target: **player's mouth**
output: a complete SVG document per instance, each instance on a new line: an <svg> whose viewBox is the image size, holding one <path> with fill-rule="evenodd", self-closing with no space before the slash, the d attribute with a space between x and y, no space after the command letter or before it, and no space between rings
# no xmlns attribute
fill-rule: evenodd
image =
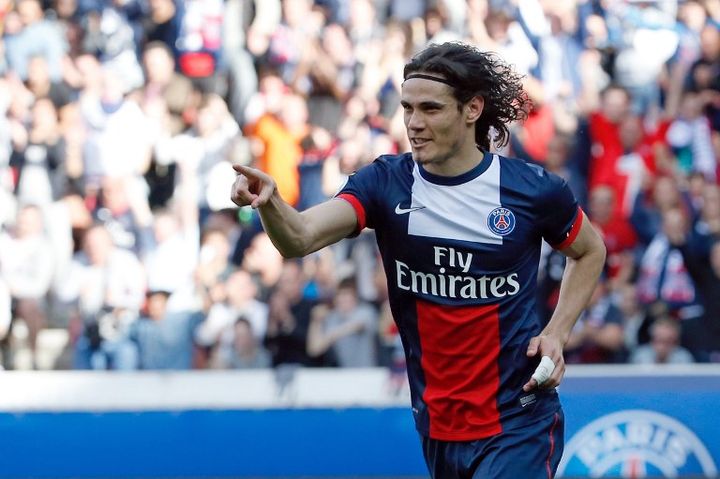
<svg viewBox="0 0 720 479"><path fill-rule="evenodd" d="M416 148L420 148L430 143L432 141L431 140L423 138L411 138L410 141L412 146Z"/></svg>

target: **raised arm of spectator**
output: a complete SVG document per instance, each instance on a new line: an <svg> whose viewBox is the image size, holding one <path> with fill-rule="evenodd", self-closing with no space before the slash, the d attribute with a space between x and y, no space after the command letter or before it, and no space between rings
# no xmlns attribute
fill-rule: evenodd
<svg viewBox="0 0 720 479"><path fill-rule="evenodd" d="M280 0L254 0L253 5L255 15L251 24L247 30L247 37L245 41L247 49L255 56L262 56L268 49L271 35L279 27L282 17L282 8ZM238 1L237 3L247 3Z"/></svg>
<svg viewBox="0 0 720 479"><path fill-rule="evenodd" d="M342 338L348 336L358 333L366 327L366 321L362 318L358 317L348 321L339 326L329 329L325 328L325 322L331 310L325 305L319 305L314 308L312 312L312 317L308 331L307 344L307 353L312 357L316 357L323 354Z"/></svg>
<svg viewBox="0 0 720 479"><path fill-rule="evenodd" d="M332 199L302 212L297 211L280 197L275 180L259 170L241 165L232 166L238 174L232 188L231 197L232 201L239 206L249 205L258 210L265 230L275 246L284 257L297 257L306 255L338 241L352 234L357 226L357 218L354 208L343 199Z"/></svg>
<svg viewBox="0 0 720 479"><path fill-rule="evenodd" d="M600 108L600 91L598 74L602 71L601 64L601 55L599 51L592 49L583 51L580 55L578 69L580 77L581 91L578 101L578 106L581 114L585 116Z"/></svg>
<svg viewBox="0 0 720 479"><path fill-rule="evenodd" d="M668 235L668 239L672 245L678 249L682 254L683 258L683 262L693 280L697 284L701 284L712 279L713 273L712 267L710 262L709 251L711 247L712 238L705 235L701 235L691 228L690 231L671 231Z"/></svg>
<svg viewBox="0 0 720 479"><path fill-rule="evenodd" d="M715 23L720 23L720 0L705 0L703 3L710 16Z"/></svg>

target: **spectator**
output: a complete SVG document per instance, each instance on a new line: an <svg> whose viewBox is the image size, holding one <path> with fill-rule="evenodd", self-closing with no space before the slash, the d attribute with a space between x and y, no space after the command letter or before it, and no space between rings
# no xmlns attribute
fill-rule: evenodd
<svg viewBox="0 0 720 479"><path fill-rule="evenodd" d="M385 28L384 37L371 42L365 50L355 49L355 54L358 59L358 85L353 95L345 103L343 117L337 128L336 133L341 139L348 139L359 128L371 122L381 128L388 129L398 109L400 89L402 81L402 72L395 66L403 63L413 50L413 32L410 24L389 21ZM368 64L368 69L362 66Z"/></svg>
<svg viewBox="0 0 720 479"><path fill-rule="evenodd" d="M607 251L607 257L606 262L608 274L611 280L618 276L629 277L634 271L634 260L633 249L637 242L636 234L629 221L625 218L615 213L615 192L612 187L605 185L599 185L590 191L589 210L589 217L602 235Z"/></svg>
<svg viewBox="0 0 720 479"><path fill-rule="evenodd" d="M449 30L449 19L444 9L436 7L430 7L425 10L424 18L425 26L425 32L427 39L427 43L433 43L440 44L451 41L459 41L463 38L455 31Z"/></svg>
<svg viewBox="0 0 720 479"><path fill-rule="evenodd" d="M279 192L285 201L291 204L296 204L299 199L299 177L298 166L302 157L301 140L309 133L308 114L307 105L302 97L295 95L285 96L283 107L278 116L267 113L260 117L256 124L248 126L247 134L258 141L259 154L257 156L257 164L258 168L277 178Z"/></svg>
<svg viewBox="0 0 720 479"><path fill-rule="evenodd" d="M322 25L325 20L324 16L318 11L312 12L313 0L282 0L282 19L281 23L270 36L267 55L270 66L278 69L282 79L287 85L291 84L297 67L303 54L303 46L308 44L319 35Z"/></svg>
<svg viewBox="0 0 720 479"><path fill-rule="evenodd" d="M624 195L621 187L617 185L617 164L624 151L624 147L621 140L620 133L621 124L630 113L630 106L631 98L628 91L616 85L611 85L601 93L600 102L600 109L591 113L588 119L590 136L593 146L591 153L589 168L588 186L590 190L601 184L613 185L616 190L616 194L619 199L616 203L616 212L622 213Z"/></svg>
<svg viewBox="0 0 720 479"><path fill-rule="evenodd" d="M60 81L62 77L62 60L67 47L56 24L49 20L45 19L40 0L19 0L16 7L20 22L18 32L6 27L4 39L8 66L21 80L26 80L28 76L28 64L33 57L40 56L46 58L52 81Z"/></svg>
<svg viewBox="0 0 720 479"><path fill-rule="evenodd" d="M204 311L208 311L213 304L221 300L224 296L224 290L222 284L231 273L233 267L229 260L231 252L231 248L228 238L222 231L214 229L206 229L201 236L198 263L194 273L195 286L201 298Z"/></svg>
<svg viewBox="0 0 720 479"><path fill-rule="evenodd" d="M327 196L324 190L325 175L325 160L335 152L336 144L329 132L319 127L315 127L302 139L301 144L303 152L301 161L298 166L299 176L299 196L297 208L303 210L327 200Z"/></svg>
<svg viewBox="0 0 720 479"><path fill-rule="evenodd" d="M147 313L132 325L128 333L129 338L137 348L139 360L139 368L146 370L187 370L193 367L194 339L195 331L202 317L199 311L168 311L167 306L169 292L163 291L148 291L146 305Z"/></svg>
<svg viewBox="0 0 720 479"><path fill-rule="evenodd" d="M511 144L513 152L516 156L531 162L543 164L547 159L549 143L555 134L554 106L546 101L544 88L542 84L531 76L524 80L524 86L533 104L533 108L529 113L527 118L522 124L515 127L514 138Z"/></svg>
<svg viewBox="0 0 720 479"><path fill-rule="evenodd" d="M70 266L66 280L57 291L59 299L73 306L73 317L70 324L70 332L75 342L75 367L83 369L132 369L136 367L137 357L136 351L126 343L126 334L131 323L137 318L144 299L145 285L145 273L140 262L132 252L115 247L108 229L101 225L95 225L84 234L82 251L77 253Z"/></svg>
<svg viewBox="0 0 720 479"><path fill-rule="evenodd" d="M650 328L650 333L651 339L649 344L642 345L633 351L630 362L634 364L687 364L695 362L689 351L679 345L680 335L680 327L676 320L666 317L662 317L655 320Z"/></svg>
<svg viewBox="0 0 720 479"><path fill-rule="evenodd" d="M278 115L283 105L286 95L289 94L289 88L283 81L279 74L275 70L269 69L260 71L258 91L250 97L243 113L245 120L245 125L249 127L259 121L265 114Z"/></svg>
<svg viewBox="0 0 720 479"><path fill-rule="evenodd" d="M171 295L177 292L184 295L191 296L188 290L192 291L193 273L197 265L198 235L197 224L189 224L180 220L170 211L159 211L153 216L152 237L142 257L143 263L148 274L148 286L150 290L168 291Z"/></svg>
<svg viewBox="0 0 720 479"><path fill-rule="evenodd" d="M559 2L541 2L534 0L525 2L520 2L518 6L518 18L524 30L537 50L539 62L536 75L543 84L548 101L553 102L559 100L566 103L568 108L575 108L574 103L580 95L581 86L580 81L580 73L575 66L579 64L582 47L576 34L577 26L577 14L575 5L568 7Z"/></svg>
<svg viewBox="0 0 720 479"><path fill-rule="evenodd" d="M182 14L178 16L180 20L178 36L172 46L176 47L178 52L177 63L180 72L193 80L200 90L207 93L224 94L223 67L220 62L222 47L222 33L223 15L225 6L223 0L187 0L182 3L183 9Z"/></svg>
<svg viewBox="0 0 720 479"><path fill-rule="evenodd" d="M283 258L274 246L266 233L262 232L254 236L251 241L243 256L241 267L252 275L255 282L259 290L258 295L258 299L265 302L269 301L273 288L277 283L284 269Z"/></svg>
<svg viewBox="0 0 720 479"><path fill-rule="evenodd" d="M53 80L50 76L48 61L44 56L34 56L29 59L26 83L27 88L34 96L36 100L44 98L49 98L57 109L61 108L72 101L74 94L69 85L63 80Z"/></svg>
<svg viewBox="0 0 720 479"><path fill-rule="evenodd" d="M649 341L648 325L650 318L645 308L638 301L636 288L634 284L628 282L619 285L614 292L613 299L617 305L622 315L622 325L624 336L624 346L626 351L631 352L640 344Z"/></svg>
<svg viewBox="0 0 720 479"><path fill-rule="evenodd" d="M717 238L698 232L697 229L688 231L677 229L669 238L670 243L681 252L683 260L692 279L703 307L703 313L701 317L688 319L682 323L682 343L692 352L696 359L703 361L720 361L720 294L720 242Z"/></svg>
<svg viewBox="0 0 720 479"><path fill-rule="evenodd" d="M146 116L135 101L125 96L126 87L118 77L110 70L105 69L100 71L100 91L94 91L94 86L89 83L80 98L80 109L89 132L84 146L83 156L86 187L98 188L103 176L126 177L137 180L146 172L150 161L151 147ZM132 194L143 194L134 189Z"/></svg>
<svg viewBox="0 0 720 479"><path fill-rule="evenodd" d="M245 317L241 316L235 322L233 328L232 341L227 344L221 344L212 363L214 367L226 369L254 369L271 367L271 359L267 350L259 342L250 322Z"/></svg>
<svg viewBox="0 0 720 479"><path fill-rule="evenodd" d="M175 71L175 62L171 48L161 41L155 41L147 44L144 48L142 58L146 81L141 90L141 98L139 103L143 104L161 98L166 106L170 118L169 134L174 136L181 133L190 126L191 110L194 106L192 102L194 97L192 84L189 79Z"/></svg>
<svg viewBox="0 0 720 479"><path fill-rule="evenodd" d="M178 187L171 208L149 212L146 204L137 208L143 211L140 215L140 225L150 237L145 242L141 258L148 275L148 289L153 290L167 291L172 294L168 306L170 310L190 308L202 308L196 294L195 279L194 275L198 264L198 255L200 236L197 202L196 181L192 175L184 174L186 170L182 170L182 180ZM146 231L152 227L152 236Z"/></svg>
<svg viewBox="0 0 720 479"><path fill-rule="evenodd" d="M115 246L140 254L145 248L143 244L149 233L147 229L149 225L146 218L149 214L146 203L145 198L138 198L137 193L129 191L132 185L131 180L121 177L107 177L102 180L99 199L92 212L94 221L104 225L112 237ZM142 207L137 203L143 203Z"/></svg>
<svg viewBox="0 0 720 479"><path fill-rule="evenodd" d="M309 356L306 347L311 318L311 312L316 303L303 297L304 278L299 263L289 260L284 263L283 268L275 289L270 298L269 307L268 327L264 342L271 354L273 367L284 365L322 366L325 358L319 355Z"/></svg>
<svg viewBox="0 0 720 479"><path fill-rule="evenodd" d="M679 40L675 27L675 22L677 6L676 2L646 2L624 3L617 2L608 7L607 15L613 27L617 29L617 54L613 66L614 73L620 85L632 92L632 107L634 112L640 114L647 113L650 108L659 106L660 89L657 80L665 64L674 54L678 47Z"/></svg>
<svg viewBox="0 0 720 479"><path fill-rule="evenodd" d="M638 294L641 303L648 305L659 300L667 304L672 314L679 318L688 319L699 316L703 311L699 305L695 287L692 279L688 273L681 251L671 242L671 238L676 238L684 235L688 227L688 218L682 210L675 208L662 213L662 230L656 234L640 260L637 282Z"/></svg>
<svg viewBox="0 0 720 479"><path fill-rule="evenodd" d="M705 233L720 239L720 185L713 183L707 183L703 186L702 195L702 202L697 227Z"/></svg>
<svg viewBox="0 0 720 479"><path fill-rule="evenodd" d="M625 354L622 315L618 308L607 294L607 285L606 280L602 279L594 291L587 308L581 315L576 325L571 332L570 337L565 347L566 363L610 363L623 362Z"/></svg>
<svg viewBox="0 0 720 479"><path fill-rule="evenodd" d="M98 58L106 71L111 71L124 94L141 86L143 79L142 70L137 56L138 46L136 35L141 30L138 22L142 15L141 2L134 0L128 0L121 2L97 2L91 10L86 13L84 25L83 47L85 51L91 53Z"/></svg>
<svg viewBox="0 0 720 479"><path fill-rule="evenodd" d="M547 153L544 164L545 169L559 176L567 181L571 189L583 206L587 204L587 194L586 187L575 166L570 160L570 156L572 145L569 138L562 134L557 134L548 141L547 148Z"/></svg>
<svg viewBox="0 0 720 479"><path fill-rule="evenodd" d="M149 0L149 13L144 19L143 26L145 39L148 44L155 42L161 42L167 46L173 53L173 58L177 57L177 41L180 29L180 23L182 19L182 14L174 0Z"/></svg>
<svg viewBox="0 0 720 479"><path fill-rule="evenodd" d="M42 98L35 101L30 111L31 115L31 122L23 140L16 142L10 161L17 174L16 194L20 202L27 203L32 203L45 206L60 196L66 185L66 175L64 169L64 160L61 141L57 110L49 99Z"/></svg>
<svg viewBox="0 0 720 479"><path fill-rule="evenodd" d="M69 44L69 54L74 57L80 49L79 43L84 32L82 23L83 17L87 12L87 2L75 0L56 0L52 2L51 9L47 12L47 16L56 20L59 27Z"/></svg>
<svg viewBox="0 0 720 479"><path fill-rule="evenodd" d="M336 255L337 252L328 249L323 251L319 251L312 255L303 258L303 269L307 282L304 291L304 295L310 299L320 302L331 302L336 293L339 280L353 273L354 269L352 265L338 263ZM375 261L371 257L370 266L375 267Z"/></svg>
<svg viewBox="0 0 720 479"><path fill-rule="evenodd" d="M712 182L717 178L717 164L711 140L711 131L709 118L703 114L703 105L699 94L692 92L685 92L681 100L679 117L672 122L667 132L667 139L669 144L675 151L678 161L678 166L686 176L694 172L699 172Z"/></svg>
<svg viewBox="0 0 720 479"><path fill-rule="evenodd" d="M26 323L29 333L29 346L34 359L37 337L40 330L45 327L47 320L47 296L55 269L52 246L44 228L42 212L36 205L24 205L18 212L13 232L0 232L0 279L5 283L14 304L13 316L22 320Z"/></svg>
<svg viewBox="0 0 720 479"><path fill-rule="evenodd" d="M324 27L321 37L310 41L304 50L294 74L292 84L295 90L300 92L306 96L309 118L309 122L334 134L340 121L342 112L342 104L347 98L351 90L355 85L355 79L356 59L350 54L352 46L345 29L337 24L331 24Z"/></svg>
<svg viewBox="0 0 720 479"><path fill-rule="evenodd" d="M709 119L712 129L716 132L720 131L720 107L718 103L718 95L720 95L720 79L718 73L720 66L720 31L716 23L710 22L702 29L700 36L701 57L691 66L687 81L687 89L699 92L704 106L705 113Z"/></svg>
<svg viewBox="0 0 720 479"><path fill-rule="evenodd" d="M354 278L347 278L339 283L331 309L324 305L319 305L313 311L308 334L307 351L313 358L331 350L339 367L371 367L377 365L377 343L378 319L376 311L369 305L359 300L357 289Z"/></svg>
<svg viewBox="0 0 720 479"><path fill-rule="evenodd" d="M537 53L521 26L515 19L514 7L507 4L500 7L490 6L485 8L484 15L473 19L471 16L470 31L473 39L481 49L497 52L510 63L514 65L519 73L526 74L536 67L538 62L538 57Z"/></svg>
<svg viewBox="0 0 720 479"><path fill-rule="evenodd" d="M76 241L81 232L87 231L92 225L92 218L83 201L82 197L75 191L68 191L58 200L52 203L45 211L45 220L48 237L52 245L55 267L51 289L51 295L53 307L53 313L61 316L56 318L58 325L67 326L66 311L57 299L57 292L61 290L70 269L76 248Z"/></svg>
<svg viewBox="0 0 720 479"><path fill-rule="evenodd" d="M240 269L231 273L224 284L224 300L215 302L208 312L206 317L197 330L196 335L196 341L201 345L207 347L227 346L233 344L233 333L237 318L241 317L246 321L250 323L251 329L257 340L263 340L268 326L268 306L256 299L258 290L249 273Z"/></svg>
<svg viewBox="0 0 720 479"><path fill-rule="evenodd" d="M169 144L165 146L167 157L160 161L166 164L176 162L184 169L186 175L191 175L196 179L197 205L200 215L201 225L211 212L230 207L231 203L223 192L227 191L231 185L228 180L233 178L229 155L233 144L233 140L240 132L239 127L229 112L222 98L215 94L207 94L203 96L191 128L185 132L169 139Z"/></svg>
<svg viewBox="0 0 720 479"><path fill-rule="evenodd" d="M667 210L674 209L685 211L690 209L690 200L680 188L678 182L674 177L660 176L652 184L637 195L630 219L631 223L637 234L640 243L647 247L662 227L662 217Z"/></svg>
<svg viewBox="0 0 720 479"><path fill-rule="evenodd" d="M253 63L253 57L249 50L254 46L252 39L259 37L266 38L266 32L271 31L279 21L280 9L279 0L262 1L256 0L251 2L254 9L248 8L248 3L243 0L227 0L225 4L223 23L223 48L221 60L227 69L227 97L228 107L237 122L242 125L245 123L244 111L251 97L258 90L258 75ZM266 48L265 45L258 48Z"/></svg>

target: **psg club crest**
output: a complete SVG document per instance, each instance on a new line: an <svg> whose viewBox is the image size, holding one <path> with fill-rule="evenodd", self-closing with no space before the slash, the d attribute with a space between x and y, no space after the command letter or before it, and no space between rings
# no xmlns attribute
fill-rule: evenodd
<svg viewBox="0 0 720 479"><path fill-rule="evenodd" d="M695 433L676 419L653 411L641 410L625 410L601 417L578 431L567 444L558 471L558 477L620 477L633 479L640 478L717 477L717 468L710 453Z"/></svg>
<svg viewBox="0 0 720 479"><path fill-rule="evenodd" d="M487 219L487 223L490 230L497 235L504 236L513 231L516 221L515 217L512 211L503 207L498 207L491 211Z"/></svg>

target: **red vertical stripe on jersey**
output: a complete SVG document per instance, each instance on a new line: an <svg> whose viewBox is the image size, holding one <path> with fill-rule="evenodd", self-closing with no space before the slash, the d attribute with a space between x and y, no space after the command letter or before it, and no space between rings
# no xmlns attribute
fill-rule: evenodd
<svg viewBox="0 0 720 479"><path fill-rule="evenodd" d="M551 462L552 461L552 457L555 451L555 440L554 433L560 416L556 413L554 416L554 421L549 432L549 442L550 446L548 455L546 461L546 470L548 479L552 479L553 478Z"/></svg>
<svg viewBox="0 0 720 479"><path fill-rule="evenodd" d="M361 231L365 228L366 224L366 215L365 210L361 203L355 196L345 193L337 195L337 197L346 201L350 203L355 210L357 217L358 228L357 231Z"/></svg>
<svg viewBox="0 0 720 479"><path fill-rule="evenodd" d="M485 305L454 307L435 304L419 300L417 304L418 325L422 354L421 359L426 385L423 398L428 408L430 423L430 437L441 440L472 440L497 434L502 431L496 398L499 386L499 369L498 360L500 348L498 305Z"/></svg>

